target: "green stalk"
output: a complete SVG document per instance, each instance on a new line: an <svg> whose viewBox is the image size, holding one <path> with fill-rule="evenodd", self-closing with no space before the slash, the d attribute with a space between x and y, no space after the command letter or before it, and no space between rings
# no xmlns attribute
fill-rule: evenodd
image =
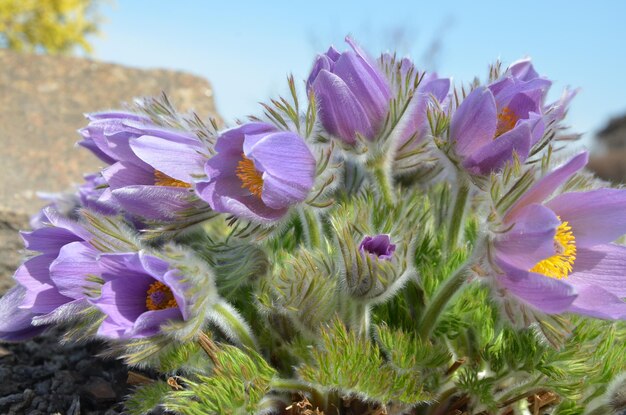
<svg viewBox="0 0 626 415"><path fill-rule="evenodd" d="M305 235L308 241L309 246L314 247L321 247L321 226L320 219L309 209L305 208L301 208L300 211L301 219L305 229Z"/></svg>
<svg viewBox="0 0 626 415"><path fill-rule="evenodd" d="M378 189L386 205L392 207L395 203L395 198L392 189L393 187L389 176L382 165L376 165L373 169L373 176L378 187Z"/></svg>
<svg viewBox="0 0 626 415"><path fill-rule="evenodd" d="M447 242L446 240L447 253L451 254L457 246L460 238L460 235L463 229L463 223L467 202L471 188L470 187L470 183L466 177L462 176L462 173L459 173L459 182L452 212L451 213L448 229Z"/></svg>
<svg viewBox="0 0 626 415"><path fill-rule="evenodd" d="M420 338L426 340L431 334L439 318L445 309L451 298L463 287L469 272L469 262L467 262L459 268L439 286L426 308L417 331Z"/></svg>
<svg viewBox="0 0 626 415"><path fill-rule="evenodd" d="M229 329L234 333L242 344L250 349L258 351L258 348L255 340L246 323L241 321L242 318L228 305L221 302L219 302L213 305L213 310L222 317L227 324Z"/></svg>

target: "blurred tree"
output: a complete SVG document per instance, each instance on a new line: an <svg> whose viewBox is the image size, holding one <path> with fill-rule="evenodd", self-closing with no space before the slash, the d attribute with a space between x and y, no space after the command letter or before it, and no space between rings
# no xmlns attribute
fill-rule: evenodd
<svg viewBox="0 0 626 415"><path fill-rule="evenodd" d="M87 52L91 52L91 46L86 39L87 35L97 32L98 18L94 11L94 5L99 0L0 0L0 47L29 52L40 52L52 54L68 54L79 48Z"/></svg>

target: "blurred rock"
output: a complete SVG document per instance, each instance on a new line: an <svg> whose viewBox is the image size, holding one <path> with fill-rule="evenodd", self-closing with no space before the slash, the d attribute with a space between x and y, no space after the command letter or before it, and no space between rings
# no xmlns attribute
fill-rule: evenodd
<svg viewBox="0 0 626 415"><path fill-rule="evenodd" d="M600 148L598 154L593 155L590 159L588 168L601 178L616 183L626 183L626 115L609 120L611 121L596 135L596 142Z"/></svg>
<svg viewBox="0 0 626 415"><path fill-rule="evenodd" d="M79 58L20 54L0 49L0 147L0 289L0 294L6 289L7 279L18 264L21 245L17 230L26 226L28 218L45 204L37 198L36 192L60 192L80 183L84 174L97 171L103 164L86 151L74 147L80 136L75 131L86 124L83 113L117 108L139 96L156 96L165 91L174 105L181 111L193 110L203 118L216 115L212 88L208 80L189 74L167 70L144 70Z"/></svg>

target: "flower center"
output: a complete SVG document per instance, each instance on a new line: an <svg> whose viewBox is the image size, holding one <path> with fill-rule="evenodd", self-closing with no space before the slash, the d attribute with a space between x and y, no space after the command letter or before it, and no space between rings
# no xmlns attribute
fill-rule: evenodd
<svg viewBox="0 0 626 415"><path fill-rule="evenodd" d="M156 281L150 285L146 295L146 305L147 309L152 311L157 310L161 310L179 306L178 305L174 296L170 288L161 282L160 281Z"/></svg>
<svg viewBox="0 0 626 415"><path fill-rule="evenodd" d="M260 173L256 169L253 161L242 154L242 160L238 164L236 170L236 174L242 183L241 187L247 189L254 195L261 198L263 186L263 179Z"/></svg>
<svg viewBox="0 0 626 415"><path fill-rule="evenodd" d="M156 170L154 172L155 186L164 186L173 187L188 188L193 187L187 183L173 178L160 171Z"/></svg>
<svg viewBox="0 0 626 415"><path fill-rule="evenodd" d="M541 274L551 278L562 279L567 277L572 271L572 267L576 258L576 246L575 239L568 222L562 222L557 229L554 239L554 243L556 254L537 263L530 271Z"/></svg>
<svg viewBox="0 0 626 415"><path fill-rule="evenodd" d="M504 107L500 112L497 117L498 118L495 138L499 138L498 137L514 128L516 123L517 123L518 119L517 115L508 107Z"/></svg>

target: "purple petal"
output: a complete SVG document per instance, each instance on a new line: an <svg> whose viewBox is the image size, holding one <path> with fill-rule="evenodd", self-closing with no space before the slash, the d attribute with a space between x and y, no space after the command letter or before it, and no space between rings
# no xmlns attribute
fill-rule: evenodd
<svg viewBox="0 0 626 415"><path fill-rule="evenodd" d="M387 234L380 234L373 236L365 236L359 246L360 251L368 253L378 259L385 260L391 259L396 248L396 245L391 243L390 236Z"/></svg>
<svg viewBox="0 0 626 415"><path fill-rule="evenodd" d="M150 275L159 281L165 283L164 279L164 275L168 272L169 268L169 263L159 258L146 254L143 250L138 254L138 258L142 268Z"/></svg>
<svg viewBox="0 0 626 415"><path fill-rule="evenodd" d="M450 88L450 78L438 78L425 82L423 81L418 87L418 92L426 94L431 95L439 102L442 102L448 95Z"/></svg>
<svg viewBox="0 0 626 415"><path fill-rule="evenodd" d="M305 142L296 134L287 132L269 134L255 144L245 155L253 160L258 169L263 172L263 200L270 208L279 209L304 200L313 185L316 164L314 158Z"/></svg>
<svg viewBox="0 0 626 415"><path fill-rule="evenodd" d="M470 155L478 149L491 142L495 136L497 123L497 114L495 101L493 95L489 89L484 87L479 87L472 91L463 101L454 114L452 118L449 131L451 140L454 140L457 153L464 157Z"/></svg>
<svg viewBox="0 0 626 415"><path fill-rule="evenodd" d="M597 285L577 285L578 297L567 310L573 313L581 314L597 318L606 319L622 320L626 319L626 303L611 292Z"/></svg>
<svg viewBox="0 0 626 415"><path fill-rule="evenodd" d="M589 247L599 244L609 243L626 233L626 190L620 189L599 189L585 192L569 192L557 196L546 204L563 220L569 222L578 247Z"/></svg>
<svg viewBox="0 0 626 415"><path fill-rule="evenodd" d="M159 333L159 327L169 320L182 320L182 317L180 309L174 307L171 308L160 310L147 311L141 314L136 320L131 330L127 333L129 337L136 338L148 337L153 336Z"/></svg>
<svg viewBox="0 0 626 415"><path fill-rule="evenodd" d="M87 149L93 153L97 157L104 162L109 165L114 163L118 160L108 155L100 149L90 136L88 132L84 130L79 131L83 136L83 140L79 141L77 144Z"/></svg>
<svg viewBox="0 0 626 415"><path fill-rule="evenodd" d="M337 76L322 69L313 84L313 88L319 107L319 114L324 128L330 133L339 137L349 144L353 144L356 140L356 133L359 133L365 137L370 139L374 138L376 132L368 117L363 107L354 94L343 80Z"/></svg>
<svg viewBox="0 0 626 415"><path fill-rule="evenodd" d="M391 97L390 88L386 82L382 73L373 67L362 57L353 52L344 52L335 64L332 72L344 81L362 106L373 125L375 129L379 128L387 113L389 108L389 101Z"/></svg>
<svg viewBox="0 0 626 415"><path fill-rule="evenodd" d="M530 148L531 136L530 127L525 123L521 123L511 130L492 141L474 152L464 160L463 165L467 170L474 174L481 175L486 175L501 170L507 162L512 162L514 151L521 161L525 161L528 156Z"/></svg>
<svg viewBox="0 0 626 415"><path fill-rule="evenodd" d="M155 169L160 171L173 178L188 183L192 183L194 175L202 174L204 165L206 158L199 153L200 148L197 144L192 146L186 143L180 143L153 136L142 136L131 142L131 147L137 156Z"/></svg>
<svg viewBox="0 0 626 415"><path fill-rule="evenodd" d="M124 119L101 119L92 121L85 129L81 130L81 134L88 137L109 157L118 161L125 161L134 163L138 165L144 165L144 162L139 159L132 151L130 147L130 141L138 137L143 134L141 130L124 125Z"/></svg>
<svg viewBox="0 0 626 415"><path fill-rule="evenodd" d="M102 171L102 175L113 191L127 186L140 185L155 185L155 180L154 169L151 168L147 169L128 162L118 162Z"/></svg>
<svg viewBox="0 0 626 415"><path fill-rule="evenodd" d="M38 251L51 254L56 253L65 245L69 243L82 240L82 239L73 233L66 229L54 227L44 227L31 232L20 232L25 244L25 248L34 251Z"/></svg>
<svg viewBox="0 0 626 415"><path fill-rule="evenodd" d="M125 338L125 333L128 328L128 324L119 324L114 321L108 316L101 324L98 330L97 334L100 336L112 339L121 339Z"/></svg>
<svg viewBox="0 0 626 415"><path fill-rule="evenodd" d="M236 216L263 223L271 223L281 218L287 213L288 209L273 209L264 204L261 199L253 195L240 195L230 190L237 184L230 180L220 180L213 182L198 184L198 192L211 206L215 212L230 213Z"/></svg>
<svg viewBox="0 0 626 415"><path fill-rule="evenodd" d="M52 287L52 282L49 273L49 267L56 256L47 254L45 255L39 255L29 259L22 264L16 271L14 275L14 279L28 290L34 292L43 290Z"/></svg>
<svg viewBox="0 0 626 415"><path fill-rule="evenodd" d="M509 223L513 222L518 211L526 205L537 203L541 203L553 193L553 192L587 164L588 158L588 152L583 152L574 157L563 165L549 173L539 180L522 196L518 200L509 210L505 217L505 221Z"/></svg>
<svg viewBox="0 0 626 415"><path fill-rule="evenodd" d="M190 317L189 302L187 298L187 293L191 288L190 284L185 276L181 275L179 270L174 269L166 272L163 276L162 280L171 290L175 298L183 320L187 320Z"/></svg>
<svg viewBox="0 0 626 415"><path fill-rule="evenodd" d="M85 292L94 284L87 281L88 276L93 275L100 275L100 269L97 259L100 253L89 244L84 242L73 242L63 247L60 251L58 257L54 260L50 266L50 277L54 284L62 295L75 299L80 299L85 297Z"/></svg>
<svg viewBox="0 0 626 415"><path fill-rule="evenodd" d="M160 221L166 221L175 220L182 211L187 210L192 206L191 199L193 194L190 189L159 186L129 186L112 191L113 196L126 211L146 219Z"/></svg>
<svg viewBox="0 0 626 415"><path fill-rule="evenodd" d="M215 146L215 150L220 154L227 153L234 155L240 156L242 152L243 144L245 136L248 135L262 134L277 131L277 129L273 125L261 122L251 122L222 132L219 137Z"/></svg>
<svg viewBox="0 0 626 415"><path fill-rule="evenodd" d="M523 81L528 81L539 77L533 66L530 58L525 58L517 61L511 64L508 69L506 73L511 75Z"/></svg>
<svg viewBox="0 0 626 415"><path fill-rule="evenodd" d="M538 108L545 94L552 84L548 79L537 78L527 81L523 81L513 78L506 78L505 82L499 83L495 86L490 86L494 95L497 105L499 109L509 106L513 98L519 94L526 94L535 104L535 108Z"/></svg>
<svg viewBox="0 0 626 415"><path fill-rule="evenodd" d="M145 268L138 253L108 253L106 254L101 254L98 259L100 269L102 273L100 275L105 282L112 281L119 278L133 278L135 275L142 279L147 273Z"/></svg>
<svg viewBox="0 0 626 415"><path fill-rule="evenodd" d="M32 326L32 318L37 315L30 311L19 308L24 298L25 293L25 289L19 285L12 288L0 298L0 340L5 341L22 341L33 337L39 334L45 330L48 326Z"/></svg>
<svg viewBox="0 0 626 415"><path fill-rule="evenodd" d="M525 94L521 93L514 96L509 103L507 107L515 116L517 119L524 120L529 118L529 113L533 112L537 113L541 110L538 102L535 101Z"/></svg>
<svg viewBox="0 0 626 415"><path fill-rule="evenodd" d="M121 111L102 111L100 112L96 112L85 114L85 117L90 121L106 119L115 119L130 120L146 122L150 122L150 119L146 116L139 114L129 112Z"/></svg>
<svg viewBox="0 0 626 415"><path fill-rule="evenodd" d="M541 311L551 314L565 312L575 299L577 295L574 287L563 281L547 277L539 274L517 269L500 261L499 264L503 269L505 274L498 277L498 281L502 287L524 302L529 304Z"/></svg>
<svg viewBox="0 0 626 415"><path fill-rule="evenodd" d="M307 87L307 91L310 91L312 87L312 84L321 70L332 71L332 66L334 65L334 61L330 57L326 55L318 55L315 60L314 64L306 83ZM337 60L339 56L340 56L337 52Z"/></svg>
<svg viewBox="0 0 626 415"><path fill-rule="evenodd" d="M102 287L100 297L90 301L113 321L121 327L132 328L135 320L143 313L147 311L146 302L146 294L151 284L155 282L153 278L147 275L142 276L134 276L131 278L119 278L105 283Z"/></svg>
<svg viewBox="0 0 626 415"><path fill-rule="evenodd" d="M556 228L560 225L560 221L550 209L538 204L532 204L521 209L511 230L499 236L495 243L496 255L509 264L519 269L528 270L532 268L540 261L554 255L554 239Z"/></svg>
<svg viewBox="0 0 626 415"><path fill-rule="evenodd" d="M587 248L577 249L576 257L573 268L573 272L568 276L568 281L575 286L579 284L592 285L598 285L617 296L622 298L626 298L626 247L614 244L608 244Z"/></svg>

